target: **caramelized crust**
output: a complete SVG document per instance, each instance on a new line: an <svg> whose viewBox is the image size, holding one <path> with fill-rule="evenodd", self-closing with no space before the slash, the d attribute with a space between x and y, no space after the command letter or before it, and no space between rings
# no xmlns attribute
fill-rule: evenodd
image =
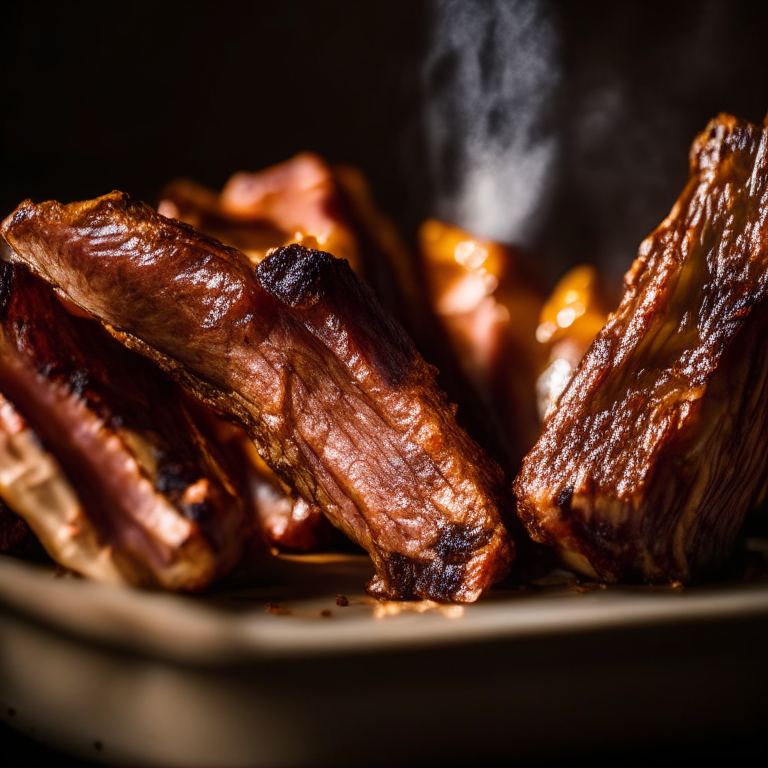
<svg viewBox="0 0 768 768"><path fill-rule="evenodd" d="M263 260L256 274L246 256L117 192L95 200L71 205L23 203L3 224L3 231L18 256L75 303L107 324L122 341L144 352L219 411L239 420L248 430L266 463L288 484L323 509L332 522L371 553L377 573L368 590L379 596L471 601L508 571L513 548L500 518L507 504L500 470L456 424L452 410L434 381L435 370L426 365L401 327L384 312L373 295L342 260L297 246L284 247Z"/></svg>
<svg viewBox="0 0 768 768"><path fill-rule="evenodd" d="M622 303L597 336L545 426L544 434L526 458L515 486L519 513L534 539L552 544L571 567L602 579L688 580L720 566L729 556L742 520L764 479L768 449L768 347L763 343L768 321L768 131L729 116L719 116L695 141L691 154L689 182L668 218L641 246L639 255L626 277Z"/></svg>
<svg viewBox="0 0 768 768"><path fill-rule="evenodd" d="M0 386L18 412L19 425L3 410L3 449L0 453L0 490L12 508L30 524L52 557L65 566L98 579L193 591L202 588L237 564L242 551L245 517L231 484L180 402L175 387L155 367L114 341L96 322L68 314L49 287L22 266L5 264L0 275L0 360ZM19 482L25 472L40 474L40 481ZM46 461L52 469L46 475L41 469ZM49 450L56 458L45 458Z"/></svg>

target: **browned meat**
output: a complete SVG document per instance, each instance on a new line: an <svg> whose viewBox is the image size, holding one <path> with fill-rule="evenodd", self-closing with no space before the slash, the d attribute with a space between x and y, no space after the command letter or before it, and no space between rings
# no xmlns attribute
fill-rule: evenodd
<svg viewBox="0 0 768 768"><path fill-rule="evenodd" d="M420 324L413 318L415 283L412 261L393 224L379 212L365 178L352 166L330 167L320 156L304 152L283 163L254 173L240 172L233 175L220 194L188 180L178 179L165 189L159 207L160 213L188 223L202 232L242 251L257 265L271 248L294 242L318 246L348 260L354 270L367 278L389 309L397 309L409 327ZM240 452L252 496L251 503L268 545L284 550L309 551L343 543L343 538L327 520L319 507L294 494L284 492L278 480L254 450L242 450L241 440L229 442L234 452Z"/></svg>
<svg viewBox="0 0 768 768"><path fill-rule="evenodd" d="M193 411L196 423L204 428L209 436L224 452L228 469L233 471L238 481L238 491L245 502L264 543L274 549L291 552L309 552L334 546L349 547L349 542L329 522L319 507L286 488L259 455L247 434L242 428L218 417L211 408L199 401L194 401L190 398L189 404Z"/></svg>
<svg viewBox="0 0 768 768"><path fill-rule="evenodd" d="M269 249L294 240L295 232L287 233L266 217L257 215L252 216L232 213L225 208L218 193L189 179L178 179L167 186L157 209L164 215L183 221L205 233L237 248L248 255L256 263L263 259Z"/></svg>
<svg viewBox="0 0 768 768"><path fill-rule="evenodd" d="M501 472L456 424L452 410L435 383L434 370L425 364L402 329L383 311L374 296L341 259L297 246L279 249L261 263L256 274L246 256L117 192L95 200L71 205L23 203L3 224L3 232L17 254L76 304L100 319L128 344L143 351L218 410L242 421L270 468L305 498L321 506L333 523L370 552L377 572L368 590L383 597L417 597L471 601L508 571L513 549L500 517L506 505Z"/></svg>
<svg viewBox="0 0 768 768"><path fill-rule="evenodd" d="M764 342L768 317L768 132L737 118L721 115L696 140L691 150L689 182L669 216L641 245L639 255L625 279L625 292L619 307L599 333L546 424L543 436L527 457L515 485L521 517L534 539L552 544L571 567L602 579L688 580L722 565L730 555L736 534L765 477L768 448L768 348Z"/></svg>
<svg viewBox="0 0 768 768"><path fill-rule="evenodd" d="M33 520L36 534L56 556L59 562L84 574L106 581L121 581L110 557L100 557L101 549L90 526L81 524L84 514L76 492L66 477L58 461L41 443L34 431L9 401L0 394L0 490L11 515L22 515L15 518L32 533L25 519ZM16 525L16 538L20 530ZM7 515L4 524L9 524Z"/></svg>
<svg viewBox="0 0 768 768"><path fill-rule="evenodd" d="M3 264L0 281L0 387L7 397L0 415L0 493L13 510L26 520L54 560L67 567L101 580L185 590L202 589L237 564L243 547L245 516L230 483L181 404L174 385L142 357L121 347L95 322L68 314L49 287L21 265Z"/></svg>
<svg viewBox="0 0 768 768"><path fill-rule="evenodd" d="M192 225L203 233L241 250L257 265L271 248L298 241L322 246L349 260L355 271L362 271L361 244L348 213L348 200L329 165L313 153L302 153L283 163L255 173L241 172L233 175L220 194L188 180L178 179L165 189L159 207L161 213ZM236 430L226 438L231 453L237 457L247 478L245 487L258 523L268 544L279 549L309 551L323 547L335 539L338 534L319 508L296 495L283 490L277 478L254 450L244 447L251 444L247 437L242 441ZM367 200L364 180L362 193L358 192L358 175L354 170L342 171L342 178L349 178L364 211ZM373 255L366 250L369 263Z"/></svg>
<svg viewBox="0 0 768 768"><path fill-rule="evenodd" d="M343 544L344 539L328 522L320 507L293 493L287 493L277 478L265 464L261 469L254 461L251 478L251 492L258 519L265 539L268 545L284 552L309 552L327 548L336 545Z"/></svg>

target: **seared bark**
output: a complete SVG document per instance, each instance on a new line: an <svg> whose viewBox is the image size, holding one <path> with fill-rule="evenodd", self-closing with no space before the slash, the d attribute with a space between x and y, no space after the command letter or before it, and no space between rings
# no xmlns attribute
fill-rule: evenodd
<svg viewBox="0 0 768 768"><path fill-rule="evenodd" d="M0 275L0 387L18 412L14 418L4 411L1 420L3 449L0 453L0 492L12 508L29 523L55 561L94 578L175 589L197 590L235 566L242 551L245 515L226 476L180 402L174 385L147 361L116 343L96 322L69 314L48 286L22 266L5 264Z"/></svg>
<svg viewBox="0 0 768 768"><path fill-rule="evenodd" d="M515 485L520 515L534 539L552 544L571 567L602 579L688 580L722 565L730 554L736 534L764 479L768 452L768 348L764 342L768 318L768 131L732 117L720 116L696 139L691 152L690 180L667 220L641 245L639 255L626 278L623 301L596 338L545 426L544 434L527 457Z"/></svg>
<svg viewBox="0 0 768 768"><path fill-rule="evenodd" d="M295 245L278 250L261 263L256 274L246 256L115 192L95 200L71 205L23 203L3 224L3 232L18 255L76 304L103 321L128 344L143 351L218 410L240 420L272 469L307 499L322 507L333 523L372 554L377 574L368 589L378 596L470 601L507 572L513 549L500 517L506 503L499 469L456 424L452 410L434 381L434 370L425 364L400 326L383 311L369 289L353 274L345 261Z"/></svg>

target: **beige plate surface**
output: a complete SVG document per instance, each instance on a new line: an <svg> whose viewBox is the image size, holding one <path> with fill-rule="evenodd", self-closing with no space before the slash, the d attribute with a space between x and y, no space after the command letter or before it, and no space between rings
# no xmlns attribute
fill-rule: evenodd
<svg viewBox="0 0 768 768"><path fill-rule="evenodd" d="M98 584L70 576L60 577L52 567L34 565L11 558L0 558L0 603L57 628L90 640L177 661L210 664L288 656L363 653L374 650L405 649L498 639L712 619L721 620L768 613L768 579L726 582L679 589L668 587L614 587L576 591L567 572L552 574L549 585L531 590L493 590L473 605L441 605L427 601L380 602L365 595L364 585L373 573L367 557L333 554L276 558L259 577L262 586L231 590L203 597L190 597ZM350 605L338 606L336 595L343 595Z"/></svg>
<svg viewBox="0 0 768 768"><path fill-rule="evenodd" d="M367 557L318 556L275 559L260 576L259 587L229 590L204 597L184 597L95 584L10 558L0 558L0 719L57 748L114 765L237 768L277 765L360 765L364 753L366 764L425 763L497 761L513 750L518 755L555 755L600 745L607 748L716 734L725 738L754 721L768 681L764 650L768 637L768 580L714 584L690 588L614 588L577 591L562 581L536 590L495 590L471 606L446 606L423 602L381 603L366 597L363 587L373 571Z"/></svg>

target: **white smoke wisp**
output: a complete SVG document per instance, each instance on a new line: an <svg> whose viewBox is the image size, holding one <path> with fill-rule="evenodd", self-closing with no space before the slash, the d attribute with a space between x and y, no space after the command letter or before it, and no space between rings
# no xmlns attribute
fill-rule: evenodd
<svg viewBox="0 0 768 768"><path fill-rule="evenodd" d="M537 236L554 183L559 144L550 117L560 81L558 32L543 4L534 0L436 0L429 6L431 37L422 74L424 94L422 119L426 135L427 166L433 189L432 214L491 239L530 247Z"/></svg>

